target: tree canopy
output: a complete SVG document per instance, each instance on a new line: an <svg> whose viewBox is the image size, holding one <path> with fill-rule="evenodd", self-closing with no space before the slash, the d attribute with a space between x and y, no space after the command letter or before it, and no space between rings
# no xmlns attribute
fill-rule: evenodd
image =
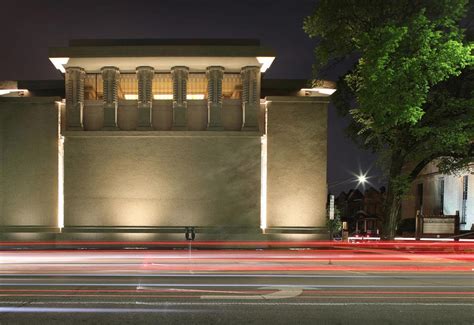
<svg viewBox="0 0 474 325"><path fill-rule="evenodd" d="M458 26L468 9L468 2L464 0L409 0L393 1L321 0L318 4L314 13L304 20L304 29L309 36L318 38L319 43L315 50L317 72L331 61L352 58L355 65L339 81L333 101L343 114L350 114L353 118L350 129L363 145L379 153L387 172L388 186L385 235L393 238L399 211L401 198L410 183L429 162L436 161L443 172L449 172L463 167L474 160L474 69L473 44L465 40L463 29Z"/></svg>

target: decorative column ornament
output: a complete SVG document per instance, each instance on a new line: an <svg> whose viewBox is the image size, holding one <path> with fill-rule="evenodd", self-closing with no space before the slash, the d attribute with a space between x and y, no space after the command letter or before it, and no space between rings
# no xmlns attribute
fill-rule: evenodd
<svg viewBox="0 0 474 325"><path fill-rule="evenodd" d="M256 66L247 66L242 68L241 73L243 89L242 94L242 98L243 120L242 130L254 130L258 129L258 114L260 107L260 67Z"/></svg>
<svg viewBox="0 0 474 325"><path fill-rule="evenodd" d="M113 128L117 128L117 118L118 96L118 92L120 73L117 67L110 66L106 66L101 69L102 76L103 80L103 89L104 111L104 127Z"/></svg>
<svg viewBox="0 0 474 325"><path fill-rule="evenodd" d="M141 66L136 68L137 77L138 81L138 127L147 128L151 127L151 117L153 98L153 94L152 87L154 75L154 68L149 66Z"/></svg>
<svg viewBox="0 0 474 325"><path fill-rule="evenodd" d="M207 130L223 130L222 121L222 104L223 100L222 89L222 84L224 73L224 67L218 66L211 66L206 69L206 74L208 81L208 123Z"/></svg>
<svg viewBox="0 0 474 325"><path fill-rule="evenodd" d="M84 95L84 90L85 70L79 67L68 67L66 70L66 111L67 129L83 129L83 117Z"/></svg>
<svg viewBox="0 0 474 325"><path fill-rule="evenodd" d="M186 100L187 90L187 83L189 71L189 68L184 66L176 66L172 67L171 71L173 83L173 129L178 130L182 130L186 129L187 123L186 114L187 104Z"/></svg>

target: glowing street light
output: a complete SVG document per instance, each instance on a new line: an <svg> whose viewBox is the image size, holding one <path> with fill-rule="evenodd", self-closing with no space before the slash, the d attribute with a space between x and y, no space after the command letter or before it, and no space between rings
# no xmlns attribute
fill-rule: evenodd
<svg viewBox="0 0 474 325"><path fill-rule="evenodd" d="M368 182L368 179L366 175L367 174L360 174L362 175L358 175L357 178L359 185L362 184L366 184L364 183Z"/></svg>

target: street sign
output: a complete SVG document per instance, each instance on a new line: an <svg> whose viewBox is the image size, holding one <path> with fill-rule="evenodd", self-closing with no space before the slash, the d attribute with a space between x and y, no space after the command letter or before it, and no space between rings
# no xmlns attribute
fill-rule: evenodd
<svg viewBox="0 0 474 325"><path fill-rule="evenodd" d="M329 219L332 220L334 219L334 195L330 195L329 213Z"/></svg>

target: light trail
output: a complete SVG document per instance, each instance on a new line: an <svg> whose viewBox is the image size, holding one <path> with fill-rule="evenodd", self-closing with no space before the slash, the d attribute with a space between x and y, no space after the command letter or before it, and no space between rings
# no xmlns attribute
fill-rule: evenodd
<svg viewBox="0 0 474 325"><path fill-rule="evenodd" d="M242 246L259 247L354 247L352 246L404 248L405 247L428 247L432 248L451 247L465 247L474 248L474 242L470 241L468 242L461 240L457 242L453 241L438 241L434 239L425 239L422 241L363 241L362 237L360 242L350 243L351 242L320 241L202 241L196 240L191 243L193 247L203 247L207 246L224 247ZM187 248L191 242L183 241L69 241L15 242L10 241L8 242L0 242L0 246L10 247L41 246L71 246L75 247L94 246L131 246L135 247L140 246L158 246L167 247L167 246Z"/></svg>
<svg viewBox="0 0 474 325"><path fill-rule="evenodd" d="M96 278L109 277L128 277L139 278L144 277L148 278L161 277L209 278L230 278L234 277L269 278L344 278L351 279L355 278L370 279L409 279L413 278L418 279L444 279L448 278L455 279L467 279L472 280L473 276L453 275L405 275L401 274L389 275L361 275L357 274L351 275L302 274L262 274L258 273L250 274L233 274L211 273L168 273L154 274L134 273L128 274L106 273L93 274L67 273L31 274L16 274L0 274L1 278L29 277L33 278L40 277L92 277Z"/></svg>
<svg viewBox="0 0 474 325"><path fill-rule="evenodd" d="M292 287L309 289L326 288L474 288L474 285L364 285L346 285L330 284L326 285L322 284L321 285L275 284L262 283L258 284L254 283L229 283L225 284L205 283L191 283L187 284L181 283L142 283L141 286L152 287L233 287L272 287L279 288L283 287L294 288ZM1 287L11 286L30 287L42 286L63 287L87 286L96 287L105 287L109 286L120 287L137 287L136 283L69 283L0 283Z"/></svg>
<svg viewBox="0 0 474 325"><path fill-rule="evenodd" d="M262 290L244 290L232 291L212 290L190 289L177 289L172 288L168 289L89 289L0 289L1 293L6 292L21 293L25 292L30 293L69 293L73 292L78 293L141 293L139 292L148 293L168 293L172 292L201 293L221 293L232 294L272 292L274 291L268 289ZM382 294L406 294L417 295L421 294L444 295L452 295L456 294L463 295L474 295L473 291L392 291L374 291L352 290L351 291L345 290L331 290L329 291L308 289L304 287L304 293L331 294L375 294L373 293ZM474 296L470 297L474 300Z"/></svg>

